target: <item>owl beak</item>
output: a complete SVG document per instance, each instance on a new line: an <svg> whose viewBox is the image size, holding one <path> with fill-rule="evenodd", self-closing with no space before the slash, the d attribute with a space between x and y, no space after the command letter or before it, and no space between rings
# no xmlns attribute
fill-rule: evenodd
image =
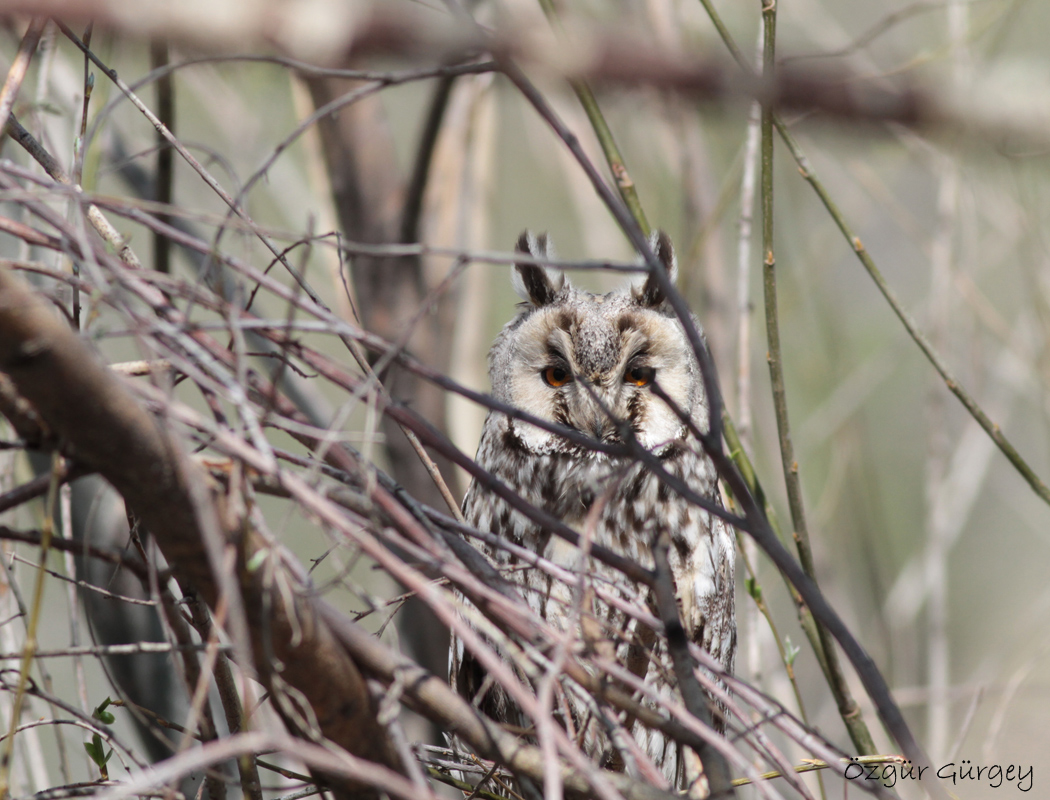
<svg viewBox="0 0 1050 800"><path fill-rule="evenodd" d="M610 428L609 420L602 414L593 418L590 431L594 438L600 441L603 441Z"/></svg>
<svg viewBox="0 0 1050 800"><path fill-rule="evenodd" d="M591 434L597 441L609 443L618 439L616 435L617 426L614 420L613 421L603 409L596 408L590 418L588 427Z"/></svg>
<svg viewBox="0 0 1050 800"><path fill-rule="evenodd" d="M606 408L611 406L611 399L603 389L603 381L601 375L595 375L586 380L595 387L589 391L586 398L581 398L581 404L577 409L579 424L578 429L591 435L598 441L607 442L613 438L616 430L616 424L609 416Z"/></svg>

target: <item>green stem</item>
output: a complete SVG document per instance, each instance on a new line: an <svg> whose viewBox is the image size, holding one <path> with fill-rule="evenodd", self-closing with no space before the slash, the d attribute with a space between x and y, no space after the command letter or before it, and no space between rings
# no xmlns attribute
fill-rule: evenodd
<svg viewBox="0 0 1050 800"><path fill-rule="evenodd" d="M748 575L748 593L754 601L759 612L764 618L771 632L784 668L794 693L800 717L807 727L811 725L802 697L794 669L794 661L798 651L790 653L780 635L768 606L765 602L763 593L754 568L742 543L737 544ZM816 776L822 800L827 800L827 794L822 775L818 772ZM733 786L743 785L734 780ZM738 532L738 539L743 536Z"/></svg>
<svg viewBox="0 0 1050 800"><path fill-rule="evenodd" d="M770 503L755 473L755 468L736 431L736 427L728 414L722 412L722 434L729 448L729 455L755 500L760 505L765 516L778 539L783 542L784 536L776 510ZM817 631L817 623L809 609L802 601L802 596L791 582L784 579L784 585L791 594L802 630L812 646L821 670L827 675L827 664Z"/></svg>
<svg viewBox="0 0 1050 800"><path fill-rule="evenodd" d="M20 670L14 699L11 706L10 726L0 761L0 798L9 798L9 777L16 733L21 715L29 680L29 674L38 646L37 634L42 608L44 586L47 575L46 564L54 532L55 511L64 463L59 451L55 450L52 455L52 468L41 532L40 554L33 597L28 620Z"/></svg>
<svg viewBox="0 0 1050 800"><path fill-rule="evenodd" d="M506 796L478 788L467 782L458 779L447 773L433 767L428 766L426 770L429 776L433 779L466 793L466 796L483 798L485 800L506 800Z"/></svg>
<svg viewBox="0 0 1050 800"><path fill-rule="evenodd" d="M909 334L941 377L947 387L958 399L1040 498L1050 505L1050 489L1037 475L1002 432L958 381L946 363L904 308L859 238L848 224L837 205L831 198L823 184L813 172L804 154L782 120L776 117L774 121L778 132L797 164L801 175L812 187L863 266Z"/></svg>
<svg viewBox="0 0 1050 800"><path fill-rule="evenodd" d="M809 721L795 673L793 664L794 658L789 654L767 605L753 565L748 557L744 548L740 546L740 550L748 579L748 593L767 622L793 691L802 721L808 726Z"/></svg>
<svg viewBox="0 0 1050 800"><path fill-rule="evenodd" d="M866 765L896 764L903 765L907 763L902 755L870 755L842 759L837 763L830 763L820 760L809 760L793 769L796 774L817 771L819 779L820 771L828 769L841 767L846 768L851 764L856 764L862 767ZM759 776L764 780L768 780L783 777L782 773L775 771L770 771ZM748 778L740 778L733 781L733 786L744 786L753 782Z"/></svg>
<svg viewBox="0 0 1050 800"><path fill-rule="evenodd" d="M813 188L860 261L908 332L941 377L947 387L958 399L1040 498L1050 505L1050 489L1036 474L1002 432L958 382L949 368L902 306L862 243L845 220L841 212L811 168L804 154L780 117L774 113L773 124L798 165L801 175ZM749 73L753 71L734 41L710 0L700 0L730 53L740 66Z"/></svg>
<svg viewBox="0 0 1050 800"><path fill-rule="evenodd" d="M580 102L598 140L618 191L625 204L646 237L650 235L651 229L645 215L633 181L610 128L589 85L584 80L571 80L570 84ZM553 27L563 34L553 0L537 0Z"/></svg>
<svg viewBox="0 0 1050 800"><path fill-rule="evenodd" d="M573 81L571 84L592 126L600 144L620 195L644 234L649 237L651 229L645 215L634 183L630 175L610 129L589 86L584 81Z"/></svg>
<svg viewBox="0 0 1050 800"><path fill-rule="evenodd" d="M770 504L756 475L753 465L740 440L734 424L728 413L723 413L723 434L729 449L730 457L736 466L753 497L761 507L775 535L784 543L784 537L774 507ZM830 675L813 616L795 586L785 578L785 584L795 604L800 624L809 641L821 668L830 684Z"/></svg>
<svg viewBox="0 0 1050 800"><path fill-rule="evenodd" d="M761 136L764 290L769 367L782 464L796 547L801 565L809 577L816 581L816 572L805 514L797 461L794 456L781 354L777 300L774 240L773 176L774 112L768 104L762 107ZM833 639L825 627L818 624L816 630L827 667L827 676L840 713L855 747L860 754L870 755L877 752L871 735L861 715L861 711L848 686ZM776 0L763 0L762 12L764 28L763 82L771 86L775 79L775 50Z"/></svg>

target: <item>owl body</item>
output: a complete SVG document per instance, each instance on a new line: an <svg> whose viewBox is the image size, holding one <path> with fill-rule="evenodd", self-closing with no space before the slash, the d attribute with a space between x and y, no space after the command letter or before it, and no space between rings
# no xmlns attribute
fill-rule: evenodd
<svg viewBox="0 0 1050 800"><path fill-rule="evenodd" d="M736 641L734 602L734 540L723 521L682 499L637 460L597 452L494 410L486 419L476 461L526 500L582 533L581 546L571 544L545 530L474 481L462 503L466 522L525 548L582 579L574 587L540 569L523 565L501 548L479 545L542 619L574 637L578 647L602 650L662 694L676 691L671 663L658 636L622 610L622 602L653 606L648 590L585 553L588 542L604 546L649 569L653 566L652 547L658 533L667 531L671 543L669 558L686 635L709 651L728 672L732 670ZM498 336L489 355L494 398L607 443L618 443L626 423L638 442L660 459L665 469L708 498L717 501L717 475L711 462L676 412L651 391L656 382L701 431L708 427L708 408L697 363L683 331L653 280L604 295L595 295L572 286L562 274L521 263L515 267L515 283L526 302ZM614 714L567 681L556 705L563 724L589 754L611 767L630 767L630 747L611 740L605 718ZM451 657L451 681L494 719L527 728L529 724L499 686L489 686L474 659L454 639ZM642 750L673 785L683 786L688 770L677 747L655 732L629 721L625 724ZM546 255L546 244L523 235L518 248L541 259ZM668 270L674 270L669 241L653 242Z"/></svg>

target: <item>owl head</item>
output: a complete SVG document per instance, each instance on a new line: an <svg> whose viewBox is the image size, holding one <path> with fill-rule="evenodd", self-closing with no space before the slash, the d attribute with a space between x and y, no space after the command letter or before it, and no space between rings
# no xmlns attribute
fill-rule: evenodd
<svg viewBox="0 0 1050 800"><path fill-rule="evenodd" d="M607 294L594 294L571 285L563 272L534 263L517 263L513 270L513 283L522 300L518 314L504 328L490 351L490 372L494 397L542 419L568 427L605 442L618 442L625 421L643 446L657 452L684 436L684 426L676 413L652 391L655 383L703 428L707 426L707 411L698 367L681 325L669 306L657 280L651 274ZM516 445L537 454L579 451L565 439L531 424L507 419L503 420ZM548 238L523 232L516 249L540 261L551 261L552 255ZM676 273L676 261L669 238L660 231L652 236L651 246L672 281Z"/></svg>

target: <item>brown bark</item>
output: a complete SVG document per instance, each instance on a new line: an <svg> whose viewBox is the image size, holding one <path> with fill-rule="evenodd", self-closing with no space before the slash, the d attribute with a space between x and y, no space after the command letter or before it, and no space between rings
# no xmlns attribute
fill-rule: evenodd
<svg viewBox="0 0 1050 800"><path fill-rule="evenodd" d="M185 586L195 589L213 608L219 600L225 580L209 567L208 527L218 527L223 515L209 490L202 504L199 488L208 480L202 469L184 454L174 435L141 407L117 376L102 365L92 351L22 281L0 265L0 371L9 376L14 387L84 468L96 470L113 484L142 525L152 533L177 578ZM318 732L299 720L315 716L322 735L353 754L404 771L382 725L364 681L364 673L385 683L400 681L411 706L447 730L458 734L480 753L510 766L517 773L542 782L545 772L542 753L484 719L444 681L391 650L325 602L302 594L296 573L262 537L250 531L243 535L236 590L243 598L255 665L288 724L305 738L313 738ZM603 773L605 779L628 800L671 800L674 795L625 776ZM265 547L276 563L274 579L291 586L292 592L275 592L259 578L268 568L249 571L242 566ZM593 796L593 777L561 767L566 790L574 796ZM373 788L326 775L340 798L377 796ZM311 704L305 715L294 708L296 696ZM237 534L224 529L220 545L235 542Z"/></svg>
<svg viewBox="0 0 1050 800"><path fill-rule="evenodd" d="M0 368L77 461L105 477L123 497L129 509L152 534L180 583L197 591L213 608L224 593L232 608L243 596L243 612L259 678L269 687L288 725L310 739L322 735L355 755L401 769L401 765L377 716L363 677L319 613L316 602L297 590L303 588L275 550L276 574L265 568L250 573L243 567L257 551L273 549L258 534L225 530L205 472L186 455L172 432L139 405L117 376L107 370L88 347L20 280L0 266ZM240 566L233 577L215 569L228 545L238 545ZM263 576L291 587L292 592L274 592ZM305 699L310 709L296 709L293 697ZM346 795L361 788L341 785ZM312 716L320 730L313 730Z"/></svg>

